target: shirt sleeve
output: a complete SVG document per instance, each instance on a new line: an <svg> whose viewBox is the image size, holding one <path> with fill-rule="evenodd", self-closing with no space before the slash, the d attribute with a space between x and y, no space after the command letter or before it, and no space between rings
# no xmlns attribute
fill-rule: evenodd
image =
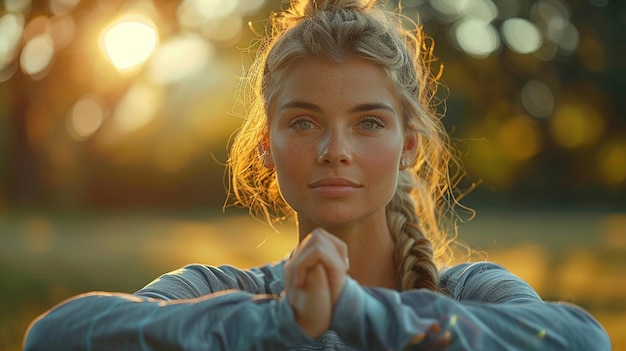
<svg viewBox="0 0 626 351"><path fill-rule="evenodd" d="M450 338L446 350L611 350L610 341L607 334L595 319L579 307L564 303L544 303L530 286L498 265L483 262L455 267L443 273L442 287L448 294L424 290L413 290L400 293L389 289L362 287L349 277L334 311L332 329L348 342L363 350L378 350L383 349L400 350L411 349L420 350L443 349L442 339Z"/></svg>
<svg viewBox="0 0 626 351"><path fill-rule="evenodd" d="M249 292L253 294L267 294L280 295L284 289L282 266L284 262L278 264L243 270L227 265L217 267L197 264L188 265L180 269L163 275L135 293L134 295L167 300L171 300L195 298L222 291L235 289Z"/></svg>
<svg viewBox="0 0 626 351"><path fill-rule="evenodd" d="M206 350L271 350L284 349L310 340L297 324L287 300L270 293L263 293L266 282L259 275L261 271L235 272L229 268L202 268L196 265L161 277L134 295L96 292L78 296L58 305L34 321L27 332L24 345L24 350L161 350L165 349ZM238 286L247 287L250 291L231 289Z"/></svg>

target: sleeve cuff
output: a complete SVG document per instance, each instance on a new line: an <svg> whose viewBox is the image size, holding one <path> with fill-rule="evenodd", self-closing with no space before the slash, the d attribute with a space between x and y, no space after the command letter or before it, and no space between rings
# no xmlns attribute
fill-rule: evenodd
<svg viewBox="0 0 626 351"><path fill-rule="evenodd" d="M416 310L410 306L404 304L398 292L382 288L363 288L353 279L347 277L345 286L333 312L333 319L331 327L336 333L350 343L357 346L361 349L403 349L408 345L414 343L420 343L425 339L429 329L437 321L427 318L421 318Z"/></svg>
<svg viewBox="0 0 626 351"><path fill-rule="evenodd" d="M346 330L349 325L359 318L357 317L362 314L362 293L359 284L350 277L346 277L345 285L340 296L335 305L331 327L334 330L338 332Z"/></svg>
<svg viewBox="0 0 626 351"><path fill-rule="evenodd" d="M295 320L295 316L287 298L284 297L278 301L277 316L279 327L277 331L278 335L277 335L283 345L293 346L309 342L312 340L304 331Z"/></svg>
<svg viewBox="0 0 626 351"><path fill-rule="evenodd" d="M365 321L364 314L364 305L363 300L364 298L362 289L358 283L350 277L346 277L346 281L342 292L335 306L331 327L338 335L346 336L350 339L350 335L355 333L355 331L363 330Z"/></svg>

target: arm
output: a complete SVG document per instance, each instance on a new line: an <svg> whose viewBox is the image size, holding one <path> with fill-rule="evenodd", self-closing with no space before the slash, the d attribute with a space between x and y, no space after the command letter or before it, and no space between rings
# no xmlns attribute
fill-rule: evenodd
<svg viewBox="0 0 626 351"><path fill-rule="evenodd" d="M335 309L332 328L347 341L362 349L423 349L432 348L434 343L447 340L447 350L611 350L610 341L605 331L591 316L578 307L567 304L543 302L527 284L497 265L483 263L461 266L446 275L450 281L444 281L444 288L450 288L451 297L425 290L414 290L401 293L381 288L363 288L349 278Z"/></svg>
<svg viewBox="0 0 626 351"><path fill-rule="evenodd" d="M218 350L268 350L283 349L309 340L294 321L293 312L286 299L272 294L256 294L248 291L224 290L227 285L209 284L212 280L233 279L241 286L243 277L219 270L204 269L191 267L183 271L163 276L135 295L103 293L92 293L79 296L62 303L34 321L28 329L24 350L77 350L81 349L102 350L155 350L159 349ZM192 295L208 290L221 290L204 296L168 301L147 296L160 294L164 298L171 298L173 294ZM205 274L207 281L203 284L198 284L197 279ZM249 281L243 285L251 284L250 289L255 285ZM159 292L158 286L165 288Z"/></svg>

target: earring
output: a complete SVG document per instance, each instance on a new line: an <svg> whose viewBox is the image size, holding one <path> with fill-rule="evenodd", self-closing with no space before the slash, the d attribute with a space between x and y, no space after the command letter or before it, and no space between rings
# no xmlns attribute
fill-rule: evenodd
<svg viewBox="0 0 626 351"><path fill-rule="evenodd" d="M400 164L402 168L405 168L406 167L406 163L405 159L401 159L401 160Z"/></svg>

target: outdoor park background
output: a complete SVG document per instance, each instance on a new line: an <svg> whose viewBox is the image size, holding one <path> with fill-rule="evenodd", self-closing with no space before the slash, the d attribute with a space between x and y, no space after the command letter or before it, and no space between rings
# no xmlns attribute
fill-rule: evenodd
<svg viewBox="0 0 626 351"><path fill-rule="evenodd" d="M191 262L250 266L280 259L296 244L292 225L278 226L278 231L248 218L245 211L222 207L225 199L223 162L227 159L227 140L240 123L241 107L234 104L238 80L250 57L246 50L255 30L262 32L269 12L280 8L280 1L246 0L123 1L117 0L2 0L0 10L0 350L18 350L27 325L33 318L69 296L92 290L133 292L159 275ZM448 99L440 107L446 126L462 151L468 174L462 187L479 184L463 201L478 212L474 220L459 225L459 238L484 254L479 256L502 264L532 284L545 299L575 302L592 312L609 332L616 350L626 350L626 117L624 100L626 87L626 2L613 0L403 0L403 13L419 21L435 40L433 70L444 67L439 97Z"/></svg>

